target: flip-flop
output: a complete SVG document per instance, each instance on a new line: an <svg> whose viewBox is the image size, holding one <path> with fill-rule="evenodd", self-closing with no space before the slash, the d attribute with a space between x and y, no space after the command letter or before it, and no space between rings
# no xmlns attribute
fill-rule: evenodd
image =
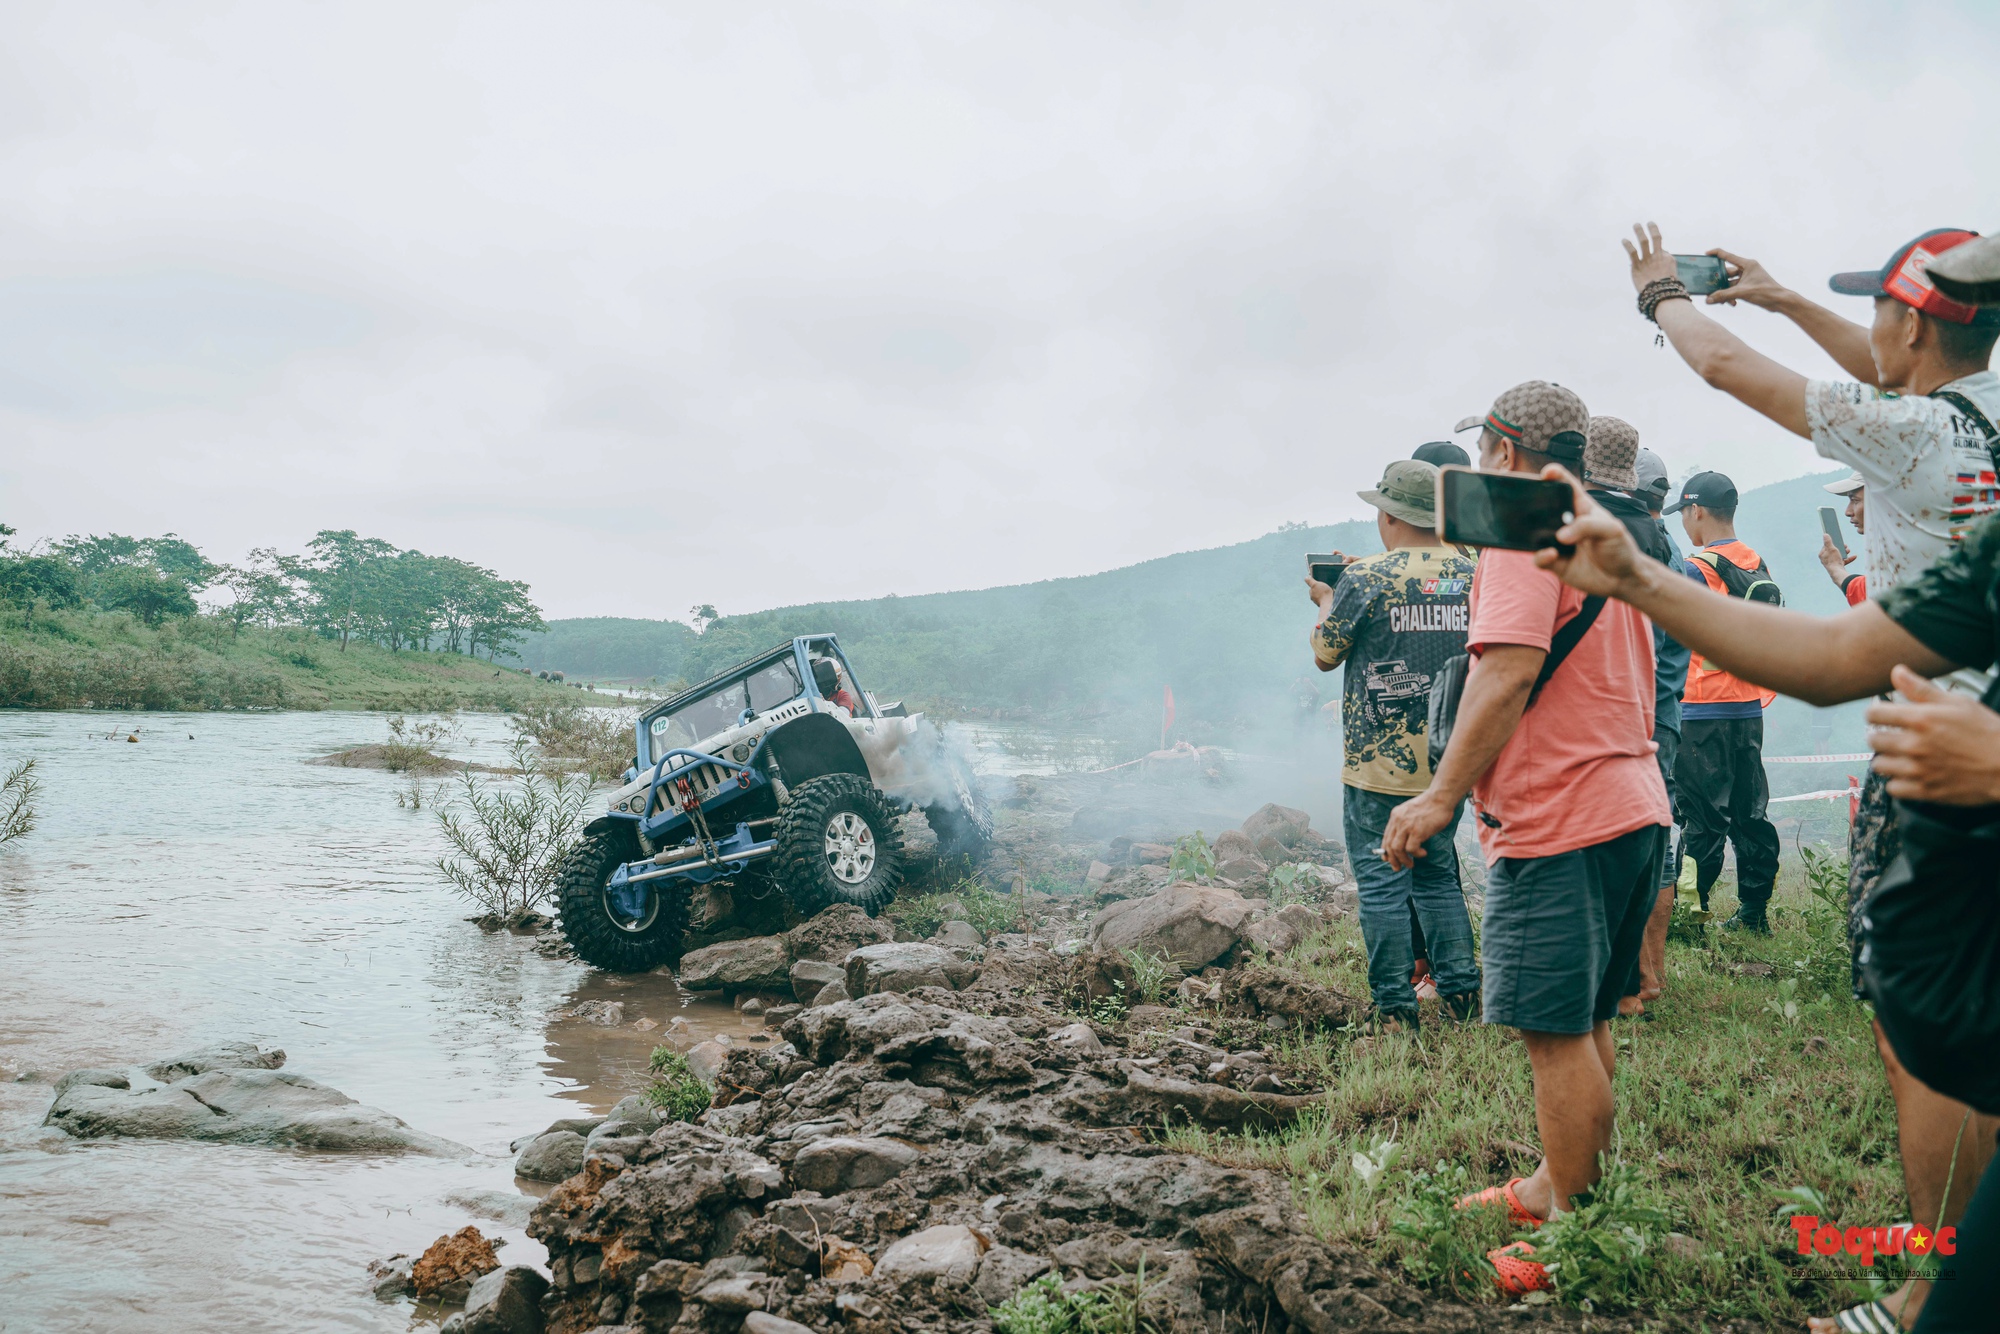
<svg viewBox="0 0 2000 1334"><path fill-rule="evenodd" d="M1902 1334L1902 1329L1896 1316L1892 1315L1880 1301L1872 1301L1839 1311L1834 1318L1836 1328L1846 1334Z"/></svg>
<svg viewBox="0 0 2000 1334"><path fill-rule="evenodd" d="M1534 1254L1535 1248L1524 1240L1486 1252L1486 1258L1495 1269L1497 1286L1507 1295L1518 1297L1537 1290L1553 1290L1554 1284L1543 1264L1528 1258Z"/></svg>
<svg viewBox="0 0 2000 1334"><path fill-rule="evenodd" d="M1515 1178L1501 1186L1493 1186L1461 1198L1455 1203L1455 1208L1463 1209L1504 1205L1507 1210L1509 1224L1521 1228L1537 1228L1547 1221L1529 1212L1518 1198L1515 1187L1526 1178Z"/></svg>

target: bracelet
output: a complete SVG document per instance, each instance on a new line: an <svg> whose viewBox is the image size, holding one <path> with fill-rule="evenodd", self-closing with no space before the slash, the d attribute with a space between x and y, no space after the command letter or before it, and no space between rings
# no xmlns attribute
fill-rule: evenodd
<svg viewBox="0 0 2000 1334"><path fill-rule="evenodd" d="M1677 277L1666 277L1649 282L1638 294L1637 303L1640 314L1649 321L1657 323L1656 312L1658 305L1667 300L1680 299L1691 299L1685 287Z"/></svg>

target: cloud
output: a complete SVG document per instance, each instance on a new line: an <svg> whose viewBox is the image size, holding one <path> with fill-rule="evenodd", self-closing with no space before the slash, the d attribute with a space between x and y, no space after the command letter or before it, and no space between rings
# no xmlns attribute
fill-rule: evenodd
<svg viewBox="0 0 2000 1334"><path fill-rule="evenodd" d="M812 598L977 586L1080 572L1360 511L1353 491L1517 379L1546 375L1634 422L1679 472L1722 465L1747 487L1812 467L1811 448L1700 385L1634 314L1617 238L1634 218L1657 217L1678 249L1742 249L1806 292L1938 222L1993 226L1994 134L1981 72L1993 63L1995 22L1979 7L1760 6L842 5L694 9L635 4L403 6L10 7L0 29L0 420L5 517L26 533L178 530L221 557L346 526L527 578L552 614L675 615L699 600L737 611ZM1809 375L1838 371L1781 320L1750 310L1720 317Z"/></svg>

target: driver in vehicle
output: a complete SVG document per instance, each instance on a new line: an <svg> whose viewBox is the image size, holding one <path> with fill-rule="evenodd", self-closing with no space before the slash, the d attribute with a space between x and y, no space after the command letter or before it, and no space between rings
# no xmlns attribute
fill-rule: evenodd
<svg viewBox="0 0 2000 1334"><path fill-rule="evenodd" d="M826 658L814 659L812 666L816 685L821 695L831 703L845 709L851 717L859 714L858 699L847 687L843 675L835 662Z"/></svg>

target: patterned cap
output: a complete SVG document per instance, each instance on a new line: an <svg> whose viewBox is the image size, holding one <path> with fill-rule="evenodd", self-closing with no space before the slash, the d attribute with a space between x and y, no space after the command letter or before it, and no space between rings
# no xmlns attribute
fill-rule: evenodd
<svg viewBox="0 0 2000 1334"><path fill-rule="evenodd" d="M1574 392L1551 382L1536 380L1516 385L1500 395L1482 423L1485 428L1523 449L1551 455L1571 469L1580 469L1585 451L1590 418L1587 407Z"/></svg>
<svg viewBox="0 0 2000 1334"><path fill-rule="evenodd" d="M1624 420L1607 416L1594 416L1589 419L1582 475L1584 482L1612 490L1631 491L1639 486L1635 467L1639 446L1639 435L1636 429Z"/></svg>
<svg viewBox="0 0 2000 1334"><path fill-rule="evenodd" d="M1367 503L1394 517L1421 528L1432 529L1436 527L1435 509L1438 468L1427 462L1412 459L1392 461L1387 467L1377 488L1356 493Z"/></svg>

